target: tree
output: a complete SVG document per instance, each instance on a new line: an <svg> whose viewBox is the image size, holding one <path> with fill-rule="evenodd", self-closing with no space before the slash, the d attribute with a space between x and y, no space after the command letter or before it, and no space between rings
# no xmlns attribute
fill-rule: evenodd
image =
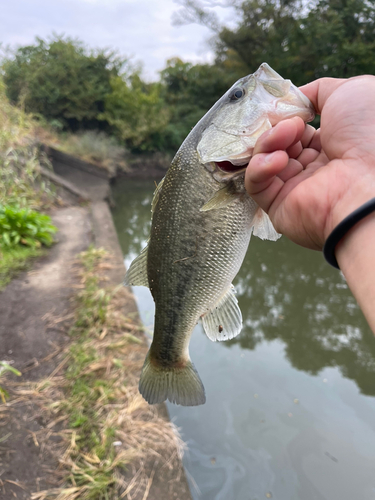
<svg viewBox="0 0 375 500"><path fill-rule="evenodd" d="M6 59L3 63L2 68L8 96L14 104L22 104L27 111L41 114L49 120L57 120L70 129L97 127L101 125L97 115L104 111L105 96L111 91L110 81L113 76L117 76L125 61L120 59L113 54L102 51L95 53L86 49L82 42L66 38L55 36L51 41L47 42L37 37L35 45L22 47L15 51L14 57Z"/></svg>
<svg viewBox="0 0 375 500"><path fill-rule="evenodd" d="M299 64L305 68L307 74L309 64L311 78L317 78L327 76L345 78L362 74L375 74L374 52L375 48L375 8L372 2L365 0L320 0L304 18L300 36Z"/></svg>
<svg viewBox="0 0 375 500"><path fill-rule="evenodd" d="M145 151L150 151L162 149L161 138L169 118L169 113L165 106L161 96L161 85L157 83L146 84L142 80L137 72L126 78L123 76L115 76L110 81L111 91L105 96L104 105L104 112L99 115L100 119L104 120L110 124L116 136L127 143L132 150Z"/></svg>
<svg viewBox="0 0 375 500"><path fill-rule="evenodd" d="M174 58L167 61L167 66L161 73L161 79L163 86L163 98L170 112L170 121L165 131L164 140L165 149L176 150L199 120L243 73L243 69L228 61L214 65L200 64L195 65L185 62L178 58Z"/></svg>
<svg viewBox="0 0 375 500"><path fill-rule="evenodd" d="M373 56L375 47L375 8L372 1L364 0L320 0L310 3L297 0L250 0L230 2L236 11L238 21L235 29L220 25L213 12L209 15L209 8L204 9L197 0L182 0L186 14L179 17L179 22L193 21L206 25L215 33L214 43L218 62L222 62L236 55L246 66L249 72L253 72L263 61L267 62L282 75L291 79L297 86L322 76L347 77L365 73L375 73L375 61Z"/></svg>

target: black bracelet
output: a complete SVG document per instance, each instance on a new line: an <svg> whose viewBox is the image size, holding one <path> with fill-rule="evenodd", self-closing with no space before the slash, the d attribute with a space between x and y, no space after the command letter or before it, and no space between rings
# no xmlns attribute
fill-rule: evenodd
<svg viewBox="0 0 375 500"><path fill-rule="evenodd" d="M351 228L357 223L375 210L375 197L361 206L341 221L334 229L328 237L323 248L323 254L327 262L337 269L340 269L335 256L335 247Z"/></svg>

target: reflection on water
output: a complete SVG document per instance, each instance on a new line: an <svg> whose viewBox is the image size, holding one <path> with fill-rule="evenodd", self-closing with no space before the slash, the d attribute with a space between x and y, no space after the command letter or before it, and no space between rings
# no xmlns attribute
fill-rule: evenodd
<svg viewBox="0 0 375 500"><path fill-rule="evenodd" d="M242 348L253 349L257 343L267 340L280 339L285 345L285 352L293 367L315 375L325 367L339 367L344 376L353 379L364 394L375 395L375 340L362 315L341 274L328 267L319 253L300 249L284 238L277 243L277 251L270 243L257 240L253 238L248 256L243 265L236 282L239 303L244 317L244 327L240 336L225 345L238 343Z"/></svg>
<svg viewBox="0 0 375 500"><path fill-rule="evenodd" d="M192 338L191 355L206 388L207 404L201 407L187 408L169 405L170 414L181 429L189 448L185 461L194 498L208 500L252 500L270 497L285 500L330 500L375 499L375 397L375 341L342 276L326 264L319 253L299 248L284 238L275 243L265 242L253 237L246 259L234 283L244 320L244 328L238 337L229 342L211 343L198 326ZM153 183L124 182L115 186L114 193L117 207L114 211L114 218L127 264L141 251L148 237ZM144 322L152 324L153 304L147 289L138 286L135 290Z"/></svg>

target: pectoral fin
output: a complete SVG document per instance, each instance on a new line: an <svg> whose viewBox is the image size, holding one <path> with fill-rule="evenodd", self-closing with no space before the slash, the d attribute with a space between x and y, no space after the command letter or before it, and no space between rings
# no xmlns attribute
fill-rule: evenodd
<svg viewBox="0 0 375 500"><path fill-rule="evenodd" d="M233 284L232 284L223 296L222 296L211 310L202 317L202 323L206 334L211 341L222 341L231 339L235 337L240 333L242 326L242 315L238 305L238 302L235 296Z"/></svg>
<svg viewBox="0 0 375 500"><path fill-rule="evenodd" d="M239 195L232 191L231 187L225 185L225 187L216 192L214 196L205 204L200 208L200 211L203 212L215 209L223 208L232 203L237 199Z"/></svg>
<svg viewBox="0 0 375 500"><path fill-rule="evenodd" d="M149 285L147 273L147 266L148 244L142 251L139 256L134 259L129 268L125 276L124 283L125 286L144 286L148 287Z"/></svg>
<svg viewBox="0 0 375 500"><path fill-rule="evenodd" d="M260 208L258 208L253 220L254 229L253 230L253 234L258 237L264 240L265 239L275 241L281 237L282 235L276 232L276 231L267 213Z"/></svg>

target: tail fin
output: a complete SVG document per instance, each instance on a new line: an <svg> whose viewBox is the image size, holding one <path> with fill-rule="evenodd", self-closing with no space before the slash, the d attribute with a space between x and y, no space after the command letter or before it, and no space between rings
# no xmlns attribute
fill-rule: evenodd
<svg viewBox="0 0 375 500"><path fill-rule="evenodd" d="M204 387L194 366L190 360L183 368L174 368L168 369L156 366L150 362L150 350L146 357L139 383L139 391L146 401L150 404L161 403L168 399L170 402L184 406L195 406L204 404L206 400Z"/></svg>

